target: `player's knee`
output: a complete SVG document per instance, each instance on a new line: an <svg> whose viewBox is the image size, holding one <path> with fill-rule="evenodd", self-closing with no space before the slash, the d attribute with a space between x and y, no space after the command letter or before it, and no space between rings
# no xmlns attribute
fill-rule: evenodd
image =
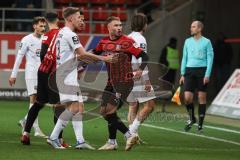
<svg viewBox="0 0 240 160"><path fill-rule="evenodd" d="M77 102L73 102L68 105L70 107L68 107L70 111L74 114L78 114L76 113L80 112L80 108Z"/></svg>
<svg viewBox="0 0 240 160"><path fill-rule="evenodd" d="M185 100L185 104L187 105L192 103L192 101L193 101L191 97L186 96L184 100Z"/></svg>

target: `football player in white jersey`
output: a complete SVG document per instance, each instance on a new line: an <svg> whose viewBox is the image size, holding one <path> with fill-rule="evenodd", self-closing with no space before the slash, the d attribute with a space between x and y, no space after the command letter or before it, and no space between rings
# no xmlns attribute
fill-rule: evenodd
<svg viewBox="0 0 240 160"><path fill-rule="evenodd" d="M129 129L131 133L135 133L136 134L138 133L138 129L140 125L148 116L154 109L155 103L153 99L157 98L156 97L154 93L154 91L149 79L148 72L148 68L146 67L143 71L141 77L135 77L134 86L131 93L129 95L127 99L129 103L129 110L128 117ZM141 48L145 50L146 53L147 51L147 45L146 40L143 34L146 30L147 26L147 18L144 14L140 13L138 13L132 17L131 26L132 31L128 36L132 38L136 43L136 46ZM141 58L137 59L134 57L132 57L132 65L133 71L137 71L142 62ZM143 103L143 107L139 112L139 104Z"/></svg>
<svg viewBox="0 0 240 160"><path fill-rule="evenodd" d="M34 17L33 22L33 26L34 32L22 38L16 58L15 62L9 81L10 86L14 85L16 81L18 70L24 56L26 57L25 74L25 78L27 90L30 100L29 109L32 106L36 99L36 95L37 91L36 92L37 82L37 73L40 63L40 55L42 36L44 34L45 30L46 23L44 17ZM43 133L39 127L38 120L39 119L36 119L33 125L33 126L35 133L34 135L37 136L42 137L46 137ZM27 114L23 119L19 121L19 126L20 124L24 130L27 116Z"/></svg>
<svg viewBox="0 0 240 160"><path fill-rule="evenodd" d="M98 56L91 53L85 51L79 40L78 35L73 31L77 30L81 30L84 26L84 17L80 13L78 8L68 7L63 10L63 15L65 22L65 27L60 30L55 42L55 50L57 57L57 69L56 74L57 86L59 91L60 99L61 103L66 105L65 111L60 115L58 120L54 128L50 137L47 142L57 149L66 149L59 144L58 136L61 131L67 124L71 119L72 121L73 127L77 141L75 148L78 149L95 149L85 142L83 135L83 127L82 116L84 109L83 104L83 100L77 77L78 75L77 69L78 65L78 59L85 61L96 61L101 60L107 62L112 62L117 59L117 57L109 56Z"/></svg>

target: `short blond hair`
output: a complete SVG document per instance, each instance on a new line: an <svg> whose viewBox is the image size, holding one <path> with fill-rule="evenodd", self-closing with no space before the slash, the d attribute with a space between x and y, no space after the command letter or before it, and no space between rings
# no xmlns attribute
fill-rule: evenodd
<svg viewBox="0 0 240 160"><path fill-rule="evenodd" d="M108 24L115 20L118 21L120 21L120 18L115 16L111 16L107 18L106 23L107 24Z"/></svg>
<svg viewBox="0 0 240 160"><path fill-rule="evenodd" d="M63 11L63 18L65 19L74 14L78 12L80 13L80 9L76 7L66 7L68 8L64 8Z"/></svg>

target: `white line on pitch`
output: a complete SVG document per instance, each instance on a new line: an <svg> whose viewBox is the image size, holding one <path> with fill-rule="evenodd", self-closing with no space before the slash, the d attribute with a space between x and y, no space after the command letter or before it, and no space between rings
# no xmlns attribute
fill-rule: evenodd
<svg viewBox="0 0 240 160"><path fill-rule="evenodd" d="M204 148L188 147L179 147L163 146L159 146L145 145L144 147L148 148L159 149L167 149L184 151L186 150L193 151L219 151L223 152L236 151L240 151L240 149L229 149L225 148L227 149L222 148L224 149L208 148Z"/></svg>
<svg viewBox="0 0 240 160"><path fill-rule="evenodd" d="M213 129L227 132L233 133L240 134L240 131L230 129L219 127L212 126L206 125L203 126L206 128ZM195 125L197 125L196 123Z"/></svg>
<svg viewBox="0 0 240 160"><path fill-rule="evenodd" d="M187 135L195 136L204 138L213 140L227 143L234 144L240 146L240 143L224 139L214 137L208 136L197 134L186 132L176 130L168 128L157 126L152 125L148 124L142 124L142 126L153 128L158 129L169 131L177 133L179 133Z"/></svg>

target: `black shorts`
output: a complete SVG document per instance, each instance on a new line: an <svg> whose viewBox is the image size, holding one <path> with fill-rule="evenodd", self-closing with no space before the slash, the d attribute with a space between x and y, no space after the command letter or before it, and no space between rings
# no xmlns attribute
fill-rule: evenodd
<svg viewBox="0 0 240 160"><path fill-rule="evenodd" d="M124 101L126 101L126 100L128 96L132 90L134 82L121 82L121 83L117 83L112 85L108 85L106 86L102 95L102 101L101 106L107 106L107 103L109 103L119 108L123 105Z"/></svg>
<svg viewBox="0 0 240 160"><path fill-rule="evenodd" d="M50 74L39 71L38 72L38 77L37 94L37 102L41 103L42 104L48 103L52 104L56 104L60 102L60 100L59 96L58 91L49 86L49 82L53 83L54 84L56 83L55 78L55 77L50 76Z"/></svg>
<svg viewBox="0 0 240 160"><path fill-rule="evenodd" d="M184 85L184 91L188 91L193 92L197 89L197 91L199 91L206 92L207 86L207 84L204 85L203 80L205 76L206 68L207 67L187 67L186 70L184 77L185 78Z"/></svg>

